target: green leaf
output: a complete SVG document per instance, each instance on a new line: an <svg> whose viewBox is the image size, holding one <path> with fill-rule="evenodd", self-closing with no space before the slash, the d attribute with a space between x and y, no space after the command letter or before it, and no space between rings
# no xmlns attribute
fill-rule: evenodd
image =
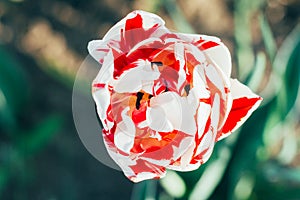
<svg viewBox="0 0 300 200"><path fill-rule="evenodd" d="M258 91L259 88L264 78L266 66L266 57L264 53L263 52L259 52L256 56L256 60L253 72L252 71L251 76L249 80L247 85L254 91Z"/></svg>
<svg viewBox="0 0 300 200"><path fill-rule="evenodd" d="M268 22L264 15L260 13L259 17L259 21L260 27L262 34L262 36L266 50L271 61L273 61L275 57L276 51L277 51L276 42L273 35L272 31Z"/></svg>
<svg viewBox="0 0 300 200"><path fill-rule="evenodd" d="M274 63L274 69L273 73L276 74L272 77L277 77L277 80L271 79L271 81L276 81L280 83L277 87L277 95L269 117L269 119L264 131L264 142L267 146L273 142L274 142L274 138L278 138L272 130L274 126L281 122L285 120L287 115L291 110L295 104L298 95L300 79L300 23L285 40L279 50L275 58Z"/></svg>
<svg viewBox="0 0 300 200"><path fill-rule="evenodd" d="M234 36L235 38L237 51L236 52L236 57L238 65L238 72L240 80L245 81L251 71L254 64L254 54L252 46L252 42L251 27L250 20L255 12L256 13L266 2L263 0L255 0L251 1L245 0L235 0L234 19L234 23L235 27L234 32Z"/></svg>

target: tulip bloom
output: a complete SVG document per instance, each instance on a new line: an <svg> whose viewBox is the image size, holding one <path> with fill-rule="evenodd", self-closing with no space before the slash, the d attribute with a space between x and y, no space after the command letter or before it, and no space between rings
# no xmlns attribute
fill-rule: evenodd
<svg viewBox="0 0 300 200"><path fill-rule="evenodd" d="M97 106L97 111L103 126L102 134L108 153L119 166L130 180L137 182L147 179L164 177L167 169L186 171L194 170L209 159L216 142L229 135L241 125L260 104L262 98L255 94L246 86L235 79L230 79L231 69L231 59L229 50L218 38L204 35L175 33L168 30L159 16L143 11L133 11L109 30L102 40L94 40L89 43L88 48L89 52L102 66L92 85L92 93Z"/></svg>

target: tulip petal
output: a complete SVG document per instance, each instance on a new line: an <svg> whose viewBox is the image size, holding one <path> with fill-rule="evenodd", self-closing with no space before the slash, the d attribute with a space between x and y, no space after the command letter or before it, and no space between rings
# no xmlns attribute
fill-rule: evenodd
<svg viewBox="0 0 300 200"><path fill-rule="evenodd" d="M211 121L210 127L208 130L205 134L200 143L196 151L196 155L201 155L200 163L203 163L207 161L211 155L212 154L215 143L215 139L217 135L217 129L219 121L220 115L220 98L218 94L216 94L213 101L211 113L211 117L210 115Z"/></svg>
<svg viewBox="0 0 300 200"><path fill-rule="evenodd" d="M117 148L121 149L124 152L129 153L134 144L135 133L136 131L134 123L130 117L127 114L130 108L128 106L127 108L123 110L121 114L122 118L122 120L117 126L116 133L115 131L114 138L114 142Z"/></svg>
<svg viewBox="0 0 300 200"><path fill-rule="evenodd" d="M241 83L237 80L235 79L231 79L231 89L233 101L231 110L225 123L222 130L219 134L217 138L217 140L221 140L223 138L227 136L238 128L249 118L252 113L252 112L256 110L260 104L262 100L262 98L255 94L246 86Z"/></svg>
<svg viewBox="0 0 300 200"><path fill-rule="evenodd" d="M207 55L213 63L219 67L226 75L229 78L231 74L232 67L231 64L231 58L230 53L227 47L223 44L219 38L212 36L203 35L191 34L176 34L182 37L181 38L185 40L189 40L191 42Z"/></svg>
<svg viewBox="0 0 300 200"><path fill-rule="evenodd" d="M89 54L97 61L102 64L105 57L110 50L108 43L113 44L119 48L121 44L116 43L116 41L120 41L122 36L122 32L134 34L138 32L140 37L136 44L141 41L145 39L149 38L150 34L143 35L144 31L142 30L148 30L156 26L157 33L151 32L149 33L154 35L152 36L159 37L169 32L164 27L165 22L158 16L154 14L139 10L130 13L124 18L112 27L105 35L102 40L93 40L89 42L88 47ZM163 27L163 28L163 30L158 30L159 27Z"/></svg>
<svg viewBox="0 0 300 200"><path fill-rule="evenodd" d="M153 164L145 160L139 159L140 160L136 160L136 165L128 166L134 171L135 175L133 176L129 176L128 178L134 182L139 182L143 180L156 178L156 179L164 177L166 173L166 168L155 164Z"/></svg>
<svg viewBox="0 0 300 200"><path fill-rule="evenodd" d="M228 49L223 43L218 43L220 44L211 48L207 48L204 52L210 59L211 61L221 69L228 78L230 77L231 73L232 66L231 65L231 57L230 53Z"/></svg>
<svg viewBox="0 0 300 200"><path fill-rule="evenodd" d="M116 150L106 137L104 137L106 143L107 150L112 159L117 163L122 170L125 176L129 178L130 180L134 182L138 182L149 179L157 178L161 178L165 176L166 172L165 167L164 167L154 164L142 159L133 159L127 155L123 155L116 151Z"/></svg>
<svg viewBox="0 0 300 200"><path fill-rule="evenodd" d="M115 38L115 36L120 34L121 30L121 29L132 30L130 29L142 28L146 30L151 28L155 26L164 26L165 22L158 16L154 14L145 11L139 10L137 10L130 13L124 18L112 27L105 35L103 39L104 40L109 40L107 39Z"/></svg>
<svg viewBox="0 0 300 200"><path fill-rule="evenodd" d="M180 97L177 93L173 92L166 92L159 95L157 97L153 97L150 102L150 107L158 107L162 108L163 114L160 115L162 116L160 119L152 117L153 120L163 120L162 118L164 117L171 123L175 130L183 131L184 132L191 135L195 134L196 130L196 125L194 117L196 110L191 108L186 97Z"/></svg>
<svg viewBox="0 0 300 200"><path fill-rule="evenodd" d="M102 40L93 40L88 43L88 51L91 56L97 61L102 64L104 62L104 58L110 50L106 43Z"/></svg>
<svg viewBox="0 0 300 200"><path fill-rule="evenodd" d="M176 33L177 36L181 39L187 42L192 43L196 42L197 41L201 40L203 44L209 42L218 44L221 40L218 37L205 35L201 34L196 34L180 33Z"/></svg>
<svg viewBox="0 0 300 200"><path fill-rule="evenodd" d="M157 106L152 108L147 109L147 118L149 125L149 127L153 130L160 132L170 132L174 130L174 128L170 121L167 119L166 114L162 107L161 106Z"/></svg>

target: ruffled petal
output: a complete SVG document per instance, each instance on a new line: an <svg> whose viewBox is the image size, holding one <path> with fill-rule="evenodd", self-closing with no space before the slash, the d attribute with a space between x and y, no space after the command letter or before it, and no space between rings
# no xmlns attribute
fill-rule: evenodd
<svg viewBox="0 0 300 200"><path fill-rule="evenodd" d="M169 31L164 27L165 22L158 16L154 14L139 10L137 10L130 13L124 18L112 27L105 35L102 40L93 40L89 42L88 47L89 54L97 61L102 64L105 57L110 50L111 46L122 51L125 53L129 51L134 45L148 38L152 35L155 37L159 37ZM163 29L158 29L163 26Z"/></svg>
<svg viewBox="0 0 300 200"><path fill-rule="evenodd" d="M223 44L219 38L212 36L193 34L184 34L178 33L180 34L176 34L183 40L191 43L196 46L208 56L210 60L222 70L226 75L229 78L231 74L232 67L231 62L231 58L230 53L227 47Z"/></svg>
<svg viewBox="0 0 300 200"><path fill-rule="evenodd" d="M130 93L137 92L143 89L147 92L151 94L152 92L151 90L155 80L160 76L160 72L158 71L157 67L152 67L150 62L141 60L140 61L132 64L133 65L132 68L124 72L123 73L119 78L119 79L114 81L114 86L115 91L119 93L123 93L125 92Z"/></svg>
<svg viewBox="0 0 300 200"><path fill-rule="evenodd" d="M102 40L93 40L88 43L88 51L91 56L98 62L102 64L104 62L104 58L110 50L108 46L107 47L107 42L106 42Z"/></svg>
<svg viewBox="0 0 300 200"><path fill-rule="evenodd" d="M225 123L222 130L219 134L217 138L217 140L219 140L227 136L238 128L249 118L253 111L255 111L261 103L262 99L261 97L255 94L246 86L235 79L231 79L231 90L233 101L231 110Z"/></svg>
<svg viewBox="0 0 300 200"><path fill-rule="evenodd" d="M165 167L154 164L149 162L149 161L141 159L136 159L132 158L128 155L124 155L119 153L113 146L113 145L108 139L104 137L107 150L112 159L117 163L122 170L125 176L129 179L134 182L138 182L149 179L156 179L164 177L166 173L166 171Z"/></svg>
<svg viewBox="0 0 300 200"><path fill-rule="evenodd" d="M137 10L130 13L124 18L112 27L105 35L103 39L104 40L108 40L116 37L116 35L120 35L122 29L126 31L139 28L143 28L143 29L147 30L155 26L155 27L164 26L165 22L159 16L155 15L155 14L140 10Z"/></svg>

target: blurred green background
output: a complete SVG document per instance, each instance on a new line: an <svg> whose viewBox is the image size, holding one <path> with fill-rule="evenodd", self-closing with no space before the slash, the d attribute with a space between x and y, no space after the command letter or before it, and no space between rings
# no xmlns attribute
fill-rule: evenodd
<svg viewBox="0 0 300 200"><path fill-rule="evenodd" d="M0 0L0 199L26 199L104 199L161 200L184 199L198 200L205 199L252 199L295 200L300 199L300 98L299 91L300 69L300 0L294 0L122 0ZM264 98L264 102L243 127L226 139L218 143L210 160L196 171L185 173L177 173L170 171L166 177L159 181L145 181L135 185L124 177L121 172L108 168L92 157L81 143L74 126L72 115L72 87L75 75L81 63L88 54L86 47L89 40L103 37L107 30L128 13L136 9L141 9L159 14L166 22L168 28L181 32L198 33L219 36L231 50L233 61L233 77L237 77Z"/></svg>

